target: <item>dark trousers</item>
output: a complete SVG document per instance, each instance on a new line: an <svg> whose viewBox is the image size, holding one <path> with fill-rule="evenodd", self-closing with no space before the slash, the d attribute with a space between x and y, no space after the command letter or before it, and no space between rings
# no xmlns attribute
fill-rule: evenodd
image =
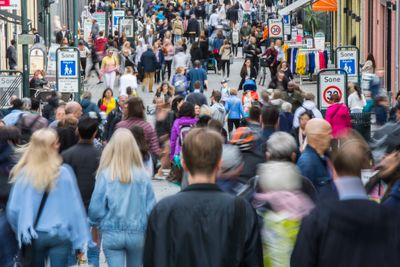
<svg viewBox="0 0 400 267"><path fill-rule="evenodd" d="M232 48L233 54L236 58L238 53L238 48L239 44L232 44Z"/></svg>
<svg viewBox="0 0 400 267"><path fill-rule="evenodd" d="M165 78L165 76L164 78L166 72L168 71L168 77L167 81L170 81L172 68L172 60L165 60L164 64L163 65L163 75L162 79L164 82Z"/></svg>
<svg viewBox="0 0 400 267"><path fill-rule="evenodd" d="M225 77L229 77L230 73L230 60L221 60L221 66L223 74L224 77L226 73L227 76Z"/></svg>
<svg viewBox="0 0 400 267"><path fill-rule="evenodd" d="M228 131L230 134L233 130L233 126L235 126L235 129L238 129L240 125L240 119L228 119Z"/></svg>
<svg viewBox="0 0 400 267"><path fill-rule="evenodd" d="M8 222L6 217L6 213L4 210L0 212L0 266L9 267L15 266L14 265L13 260L17 252L18 248L17 241L15 235Z"/></svg>

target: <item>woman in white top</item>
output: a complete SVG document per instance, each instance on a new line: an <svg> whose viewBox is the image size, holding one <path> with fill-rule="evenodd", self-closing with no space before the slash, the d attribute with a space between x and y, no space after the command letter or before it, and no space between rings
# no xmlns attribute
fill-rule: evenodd
<svg viewBox="0 0 400 267"><path fill-rule="evenodd" d="M352 114L353 113L361 113L363 109L366 104L366 100L364 95L362 94L361 89L358 85L355 84L351 84L350 87L349 91L350 95L348 97L348 106Z"/></svg>
<svg viewBox="0 0 400 267"><path fill-rule="evenodd" d="M120 95L127 95L127 87L131 87L134 90L136 90L138 86L137 82L137 78L134 74L133 68L131 67L127 67L125 70L125 74L122 75L120 79L120 83L119 92Z"/></svg>

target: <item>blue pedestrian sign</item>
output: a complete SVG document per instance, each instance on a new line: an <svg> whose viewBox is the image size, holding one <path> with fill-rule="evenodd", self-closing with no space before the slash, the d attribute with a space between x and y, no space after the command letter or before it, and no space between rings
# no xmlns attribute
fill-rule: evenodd
<svg viewBox="0 0 400 267"><path fill-rule="evenodd" d="M75 48L70 48L62 49L58 48L56 52L57 67L56 78L57 84L57 88L60 92L79 93L80 66L79 51Z"/></svg>
<svg viewBox="0 0 400 267"><path fill-rule="evenodd" d="M359 78L359 64L358 51L357 47L338 47L336 51L337 60L336 63L336 67L343 70L347 72L348 76L348 81L350 82L357 83Z"/></svg>
<svg viewBox="0 0 400 267"><path fill-rule="evenodd" d="M76 75L76 63L75 61L67 60L62 60L60 63L61 68L60 71L60 77L75 77Z"/></svg>
<svg viewBox="0 0 400 267"><path fill-rule="evenodd" d="M355 59L343 59L339 61L339 65L340 69L342 69L346 71L348 75L355 75L356 73L356 64Z"/></svg>

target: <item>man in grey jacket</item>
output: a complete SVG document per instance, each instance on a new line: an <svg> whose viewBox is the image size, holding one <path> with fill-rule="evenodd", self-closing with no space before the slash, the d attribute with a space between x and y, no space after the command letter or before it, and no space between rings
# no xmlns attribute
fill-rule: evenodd
<svg viewBox="0 0 400 267"><path fill-rule="evenodd" d="M10 71L11 70L15 70L17 66L18 62L17 55L16 43L14 39L12 40L11 41L11 45L7 48L6 55L8 62Z"/></svg>
<svg viewBox="0 0 400 267"><path fill-rule="evenodd" d="M218 91L214 90L212 93L211 98L211 111L212 111L211 115L212 119L219 121L223 125L224 125L226 112L223 104L220 103L221 99L221 93Z"/></svg>
<svg viewBox="0 0 400 267"><path fill-rule="evenodd" d="M91 34L93 39L96 39L99 34L100 29L99 28L99 24L98 24L96 19L93 19L92 24L91 30Z"/></svg>

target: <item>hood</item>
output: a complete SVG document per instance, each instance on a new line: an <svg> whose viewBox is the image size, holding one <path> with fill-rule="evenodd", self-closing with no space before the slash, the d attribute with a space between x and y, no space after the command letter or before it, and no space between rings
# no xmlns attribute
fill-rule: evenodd
<svg viewBox="0 0 400 267"><path fill-rule="evenodd" d="M307 109L312 110L316 108L316 106L314 102L309 100L305 100L302 105L304 107Z"/></svg>
<svg viewBox="0 0 400 267"><path fill-rule="evenodd" d="M182 125L183 124L196 124L198 122L198 118L184 117L179 118L177 119L178 123L178 124Z"/></svg>
<svg viewBox="0 0 400 267"><path fill-rule="evenodd" d="M221 113L224 113L225 111L224 105L223 105L220 103L216 103L214 104L213 104L212 108L216 109L217 110Z"/></svg>
<svg viewBox="0 0 400 267"><path fill-rule="evenodd" d="M87 99L83 99L80 104L81 104L82 108L85 109L89 107L91 103L91 101Z"/></svg>
<svg viewBox="0 0 400 267"><path fill-rule="evenodd" d="M259 193L255 194L255 205L258 206L262 203L267 202L272 209L276 212L281 212L286 214L289 218L296 219L301 219L308 214L314 207L313 202L303 193L299 191L272 191L265 193Z"/></svg>

